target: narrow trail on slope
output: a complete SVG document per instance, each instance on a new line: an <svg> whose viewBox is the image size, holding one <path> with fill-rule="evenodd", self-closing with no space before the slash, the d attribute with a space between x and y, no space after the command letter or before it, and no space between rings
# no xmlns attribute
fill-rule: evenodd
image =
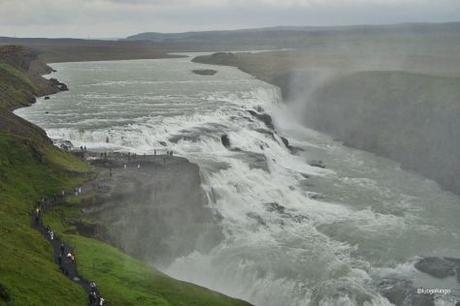
<svg viewBox="0 0 460 306"><path fill-rule="evenodd" d="M46 240L53 246L54 260L64 275L71 280L83 288L89 297L88 306L103 305L104 301L95 286L95 284L87 280L78 273L77 264L74 252L71 246L67 244L55 234L53 230L43 224L43 216L45 213L53 208L65 203L65 196L60 195L49 198L43 198L35 209L32 215L32 227L41 233ZM100 302L102 298L102 305Z"/></svg>
<svg viewBox="0 0 460 306"><path fill-rule="evenodd" d="M88 295L88 306L103 305L108 302L101 295L97 288L95 283L84 278L78 273L77 264L77 259L75 255L74 249L59 237L55 233L50 227L43 224L43 216L54 208L66 203L66 195L68 191L59 195L55 195L48 198L43 198L37 202L37 205L32 213L32 227L42 234L43 237L53 246L54 260L64 275L68 278L82 287ZM112 168L126 169L127 166L139 168L142 163L154 162L165 165L173 158L173 151L166 151L167 154L162 154L151 156L138 156L134 154L116 153L109 154L105 153L83 152L77 151L72 153L83 159L90 159L93 164L98 164L110 168L110 176L111 178ZM88 192L96 190L95 184L89 183L74 189L75 196L81 196Z"/></svg>

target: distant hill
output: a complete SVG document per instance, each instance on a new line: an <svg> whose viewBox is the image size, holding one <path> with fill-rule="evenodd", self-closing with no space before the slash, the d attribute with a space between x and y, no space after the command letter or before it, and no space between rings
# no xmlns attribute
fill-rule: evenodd
<svg viewBox="0 0 460 306"><path fill-rule="evenodd" d="M279 27L233 30L174 33L165 33L149 32L132 35L125 39L129 41L146 41L173 46L195 50L220 50L267 49L292 48L303 48L313 45L324 44L325 40L345 43L371 39L382 39L394 36L398 39L416 39L421 36L445 36L460 37L460 22L434 24L426 23L418 23L387 25L365 25L334 27Z"/></svg>
<svg viewBox="0 0 460 306"><path fill-rule="evenodd" d="M106 40L90 40L65 38L59 39L35 38L22 38L0 37L0 45L23 45L36 51L41 59L47 62L62 62L85 61L117 60L138 59L152 59L170 57L172 56L167 55L168 50L161 46L156 46L149 42L126 41Z"/></svg>

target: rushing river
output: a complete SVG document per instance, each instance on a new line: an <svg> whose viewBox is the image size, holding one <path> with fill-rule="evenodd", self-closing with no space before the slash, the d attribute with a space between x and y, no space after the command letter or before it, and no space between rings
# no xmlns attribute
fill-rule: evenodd
<svg viewBox="0 0 460 306"><path fill-rule="evenodd" d="M279 90L236 69L228 67L210 67L219 71L215 76L193 75L192 70L211 66L192 63L189 58L175 59L66 63L52 65L58 72L52 75L69 85L70 91L53 96L48 100L41 99L32 107L20 109L16 113L45 129L51 138L71 141L76 146L83 145L90 149L153 153L154 149L168 148L200 165L203 187L208 195L210 206L220 214L225 238L217 247L206 253L197 250L185 257L175 259L170 266L161 267L166 273L263 306L306 305L360 305L367 301L368 305L389 305L376 286L384 278L399 278L413 280L416 286L453 289L453 295L458 294L458 285L453 277L438 281L416 270L413 263L421 256L443 256L460 257L460 198L440 189L435 183L400 169L398 164L371 154L348 148L326 136L310 130L297 123L291 109L281 101ZM278 134L271 134L264 123L250 114L248 109L271 114ZM232 146L242 150L230 151L222 145L220 137L227 133ZM293 155L279 136L285 136L293 146L304 149ZM309 166L310 160L321 160L327 165L326 169ZM449 305L452 295L437 300L438 305Z"/></svg>

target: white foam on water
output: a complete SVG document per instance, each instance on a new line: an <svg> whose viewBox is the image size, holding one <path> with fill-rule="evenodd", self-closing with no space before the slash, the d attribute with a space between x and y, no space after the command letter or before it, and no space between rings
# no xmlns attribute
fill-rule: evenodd
<svg viewBox="0 0 460 306"><path fill-rule="evenodd" d="M208 193L209 205L221 218L224 240L208 253L198 249L187 256L176 258L170 266L160 268L171 275L263 306L298 305L391 305L377 291L374 280L390 276L398 269L402 278L412 276L414 255L425 255L434 246L446 249L445 255L457 251L454 246L459 240L455 221L441 217L447 212L460 212L455 206L458 201L412 175L396 171L393 164L355 150L347 149L323 135L303 127L292 114L292 109L281 103L280 90L249 77L235 69L219 67L219 72L211 78L194 75L189 71L204 66L191 63L186 59L172 59L161 61L138 61L116 62L58 64L58 77L69 83L71 90L16 113L45 128L51 138L71 141L76 146L86 145L88 149L126 151L141 154L161 149L170 149L200 165L203 188ZM272 135L264 123L251 115L248 110L271 114L278 131ZM327 170L310 166L307 161L317 156L326 159ZM291 145L306 150L294 156L284 144L280 136L286 137ZM222 145L220 137L226 134L232 147L240 150L229 150ZM311 199L312 193L324 196L321 200ZM391 181L401 180L402 184L389 184L387 178ZM228 167L215 167L223 163Z"/></svg>

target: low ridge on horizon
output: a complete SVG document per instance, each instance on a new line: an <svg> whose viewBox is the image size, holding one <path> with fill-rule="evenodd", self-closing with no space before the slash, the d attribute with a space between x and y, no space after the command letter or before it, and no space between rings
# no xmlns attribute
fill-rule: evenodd
<svg viewBox="0 0 460 306"><path fill-rule="evenodd" d="M439 22L409 22L399 23L377 24L364 24L342 25L326 25L322 26L316 25L303 25L299 26L293 25L284 25L260 27L253 27L230 29L202 30L176 31L167 32L159 31L145 31L126 36L114 37L74 37L68 36L56 37L36 36L38 37L22 36L12 36L0 35L0 42L5 39L18 40L38 40L61 41L69 40L72 41L119 41L134 40L141 35L150 35L167 36L172 35L176 36L183 35L208 34L239 33L257 32L286 31L302 32L311 31L319 31L358 30L363 29L388 30L405 28L408 29L424 29L429 28L444 29L448 27L460 28L460 19L459 21Z"/></svg>

